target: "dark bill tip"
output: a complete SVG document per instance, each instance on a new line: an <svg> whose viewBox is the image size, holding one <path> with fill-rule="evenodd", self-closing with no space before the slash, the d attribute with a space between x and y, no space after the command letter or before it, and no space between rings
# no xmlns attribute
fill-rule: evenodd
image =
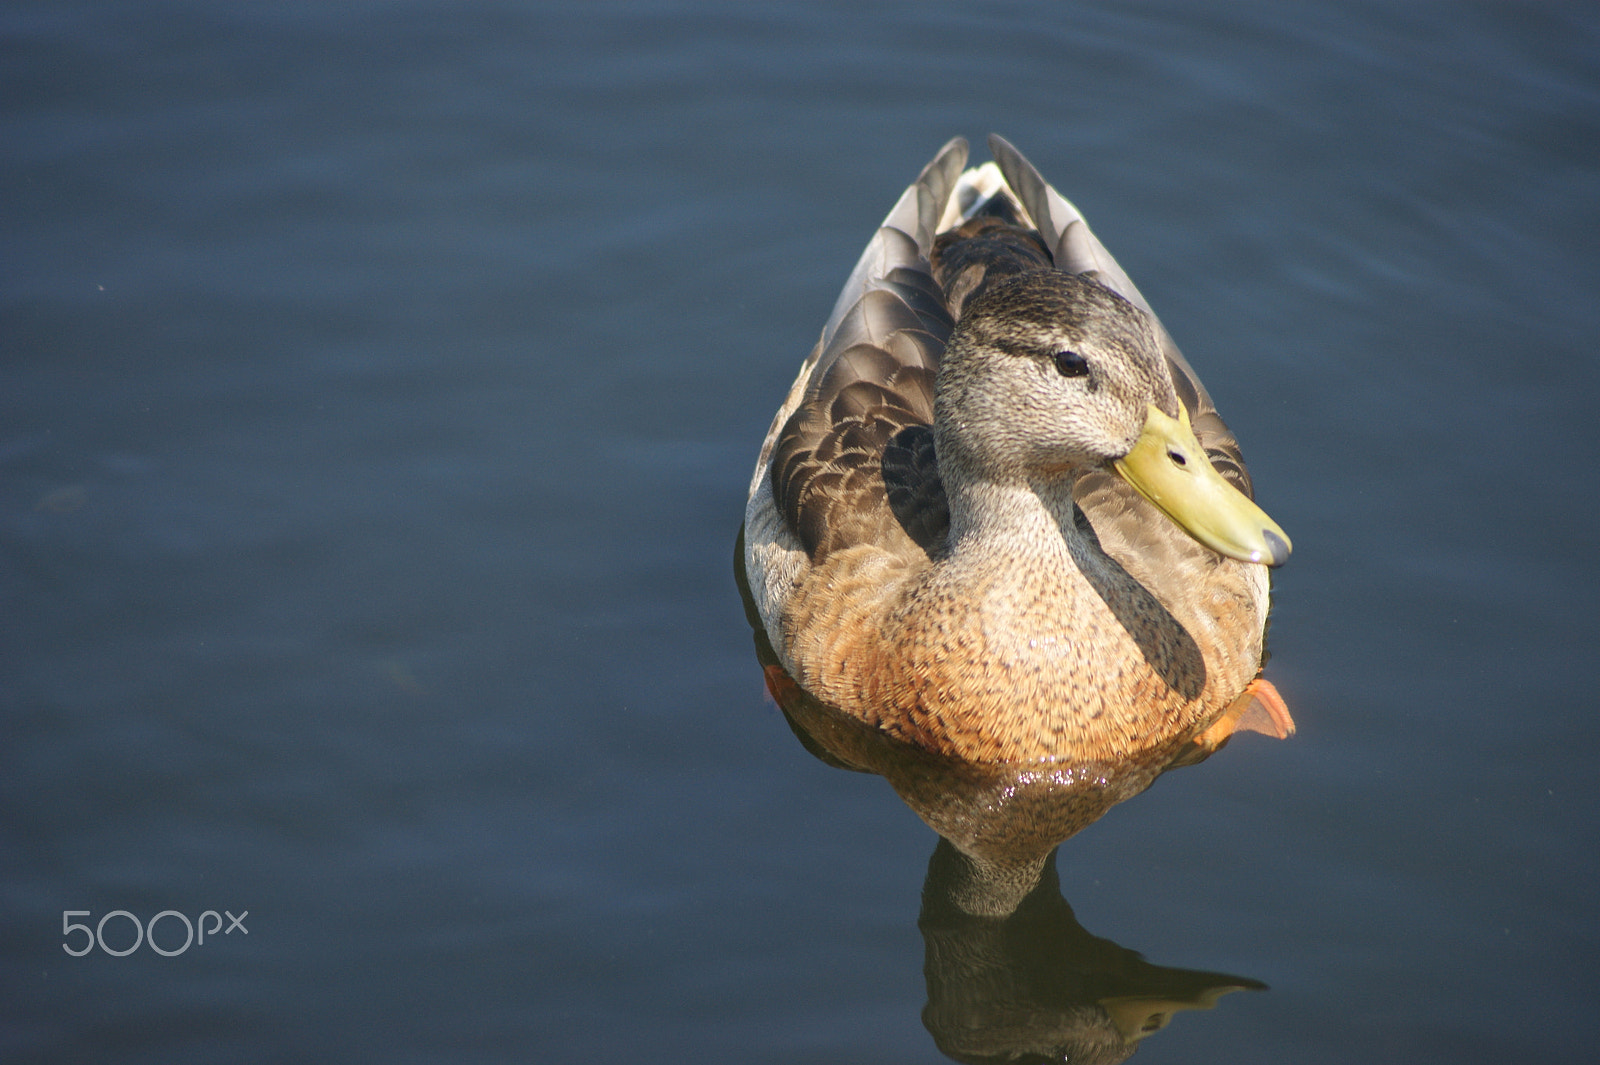
<svg viewBox="0 0 1600 1065"><path fill-rule="evenodd" d="M1290 546L1287 541L1272 530L1263 530L1263 536L1270 552L1270 558L1263 560L1265 564L1274 568L1281 566L1288 560L1290 553Z"/></svg>

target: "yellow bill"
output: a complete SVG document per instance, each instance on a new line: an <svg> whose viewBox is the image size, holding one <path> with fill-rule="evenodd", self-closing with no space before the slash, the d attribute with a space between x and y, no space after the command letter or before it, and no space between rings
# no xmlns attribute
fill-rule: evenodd
<svg viewBox="0 0 1600 1065"><path fill-rule="evenodd" d="M1114 463L1115 470L1137 491L1202 544L1230 558L1275 567L1286 562L1293 546L1281 528L1246 496L1216 472L1193 433L1187 412L1180 403L1178 419L1173 419L1151 403L1143 431L1128 454Z"/></svg>

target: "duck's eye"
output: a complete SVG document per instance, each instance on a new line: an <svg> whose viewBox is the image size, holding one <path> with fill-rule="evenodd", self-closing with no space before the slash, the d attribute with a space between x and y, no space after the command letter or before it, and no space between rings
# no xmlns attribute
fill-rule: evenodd
<svg viewBox="0 0 1600 1065"><path fill-rule="evenodd" d="M1088 365L1084 357L1074 351L1064 350L1056 353L1053 357L1054 364L1057 371L1062 377L1078 377L1085 376L1088 372Z"/></svg>

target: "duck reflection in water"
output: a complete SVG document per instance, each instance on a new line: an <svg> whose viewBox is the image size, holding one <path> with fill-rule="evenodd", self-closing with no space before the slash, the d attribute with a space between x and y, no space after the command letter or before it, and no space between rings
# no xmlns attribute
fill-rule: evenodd
<svg viewBox="0 0 1600 1065"><path fill-rule="evenodd" d="M1044 880L1053 848L1170 769L1205 759L1241 728L1287 737L1294 725L1262 671L1269 593L1267 570L1288 560L1290 539L1257 505L1239 445L1201 382L1130 280L1072 207L1009 142L990 137L995 162L966 170L967 142L951 140L900 198L860 259L766 435L750 485L737 569L770 689L806 747L831 764L881 774L948 844L934 862L960 874L938 879L942 910L980 920L1015 920ZM1096 1008L1123 1037L1144 1027L1102 1000L1141 1001L1138 995L1100 995Z"/></svg>
<svg viewBox="0 0 1600 1065"><path fill-rule="evenodd" d="M960 1062L1124 1062L1142 1039L1163 1027L1175 1012L1208 1008L1229 991L1265 988L1260 982L1239 976L1153 965L1135 952L1085 932L1060 894L1053 861L1046 861L1038 883L1005 919L974 915L963 907L973 896L972 867L948 841L940 841L930 862L919 925L924 937L928 1003L922 1016L940 1051Z"/></svg>

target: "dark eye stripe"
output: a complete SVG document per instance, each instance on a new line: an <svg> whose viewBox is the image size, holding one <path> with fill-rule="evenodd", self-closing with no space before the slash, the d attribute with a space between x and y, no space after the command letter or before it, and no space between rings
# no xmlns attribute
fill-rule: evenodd
<svg viewBox="0 0 1600 1065"><path fill-rule="evenodd" d="M1088 374L1088 363L1079 353L1064 349L1053 356L1054 364L1057 371L1062 377L1079 377Z"/></svg>

